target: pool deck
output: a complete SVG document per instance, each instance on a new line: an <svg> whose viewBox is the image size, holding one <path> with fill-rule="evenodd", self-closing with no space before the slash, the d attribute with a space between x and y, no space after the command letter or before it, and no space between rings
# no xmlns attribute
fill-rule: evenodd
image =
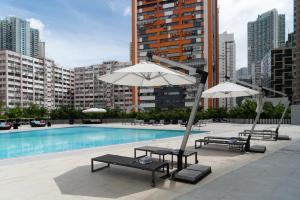
<svg viewBox="0 0 300 200"><path fill-rule="evenodd" d="M133 156L133 148L145 145L151 145L174 148L179 148L182 137L171 138L139 142L58 153L46 154L38 156L16 158L0 160L0 199L11 200L32 200L89 199L204 199L274 199L274 194L283 195L284 199L294 199L300 195L295 186L299 186L300 174L298 169L299 164L300 136L300 126L282 125L280 133L289 135L293 139L289 141L267 141L253 140L251 144L262 144L267 146L267 152L263 154L233 152L213 145L209 145L201 149L197 149L199 163L212 166L213 173L195 185L188 184L167 180L157 179L157 188L150 187L150 173L145 171L116 166L94 173L90 173L90 158L108 153L129 156ZM251 125L211 123L200 129L208 132L190 136L187 149L193 150L194 140L208 135L221 136L236 136L239 131L249 129ZM103 124L91 126L108 127L118 127L183 130L184 128L177 125L155 126L135 126L119 124ZM257 129L274 129L275 125L258 125ZM55 125L52 127L68 127L68 125ZM32 130L32 128L25 127L21 130ZM278 193L271 193L276 189Z"/></svg>

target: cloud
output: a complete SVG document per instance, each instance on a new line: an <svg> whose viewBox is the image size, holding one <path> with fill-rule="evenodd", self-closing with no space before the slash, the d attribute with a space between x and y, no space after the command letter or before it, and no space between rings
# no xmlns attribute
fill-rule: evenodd
<svg viewBox="0 0 300 200"><path fill-rule="evenodd" d="M247 65L247 23L250 21L255 21L258 15L275 8L278 10L279 14L286 14L286 33L292 32L293 28L293 0L253 0L249 1L245 0L219 0L219 14L220 23L219 21L220 29L220 33L226 31L235 34L235 39L237 48L236 53L237 51L237 68L246 67Z"/></svg>
<svg viewBox="0 0 300 200"><path fill-rule="evenodd" d="M130 16L131 14L131 8L132 7L128 6L124 9L123 16Z"/></svg>
<svg viewBox="0 0 300 200"><path fill-rule="evenodd" d="M33 18L28 18L30 19L25 19L30 22L30 27L36 29L37 29L41 32L44 31L45 26L43 22L41 20Z"/></svg>
<svg viewBox="0 0 300 200"><path fill-rule="evenodd" d="M117 9L117 5L115 1L109 1L108 4L110 8L112 11L116 11Z"/></svg>

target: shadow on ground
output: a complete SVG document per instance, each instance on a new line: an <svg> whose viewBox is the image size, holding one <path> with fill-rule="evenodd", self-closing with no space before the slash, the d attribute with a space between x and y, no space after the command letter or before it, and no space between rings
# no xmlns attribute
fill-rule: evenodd
<svg viewBox="0 0 300 200"><path fill-rule="evenodd" d="M77 167L53 179L56 183L62 194L96 197L111 198L118 198L129 195L152 189L150 185L151 179L151 172L147 173L146 171L138 170L127 168L115 166L110 167L94 173L90 173L90 165ZM157 185L164 181L164 180L157 177ZM157 173L158 176L163 174Z"/></svg>

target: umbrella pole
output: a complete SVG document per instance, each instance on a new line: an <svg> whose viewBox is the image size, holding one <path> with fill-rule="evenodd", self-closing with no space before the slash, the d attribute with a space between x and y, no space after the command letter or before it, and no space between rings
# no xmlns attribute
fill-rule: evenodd
<svg viewBox="0 0 300 200"><path fill-rule="evenodd" d="M187 143L192 127L194 121L199 105L199 104L205 84L207 79L208 73L203 71L201 71L197 73L199 73L201 77L200 76L200 81L199 85L195 99L191 113L189 119L186 129L185 134L182 141L181 146L178 153L177 162L177 171L179 171L183 169L183 159L182 161L183 156Z"/></svg>
<svg viewBox="0 0 300 200"><path fill-rule="evenodd" d="M279 132L278 132L280 127L285 115L286 115L287 109L288 111L289 103L290 103L288 99L286 103L285 101L285 108L283 113L277 126L276 131L276 137L275 138L277 141L278 137Z"/></svg>
<svg viewBox="0 0 300 200"><path fill-rule="evenodd" d="M262 112L265 101L265 98L263 97L259 97L262 98L261 105L259 105L257 112L257 114L253 124L250 132L251 134L253 133L257 123L260 117L261 112ZM259 95L263 95L261 92Z"/></svg>

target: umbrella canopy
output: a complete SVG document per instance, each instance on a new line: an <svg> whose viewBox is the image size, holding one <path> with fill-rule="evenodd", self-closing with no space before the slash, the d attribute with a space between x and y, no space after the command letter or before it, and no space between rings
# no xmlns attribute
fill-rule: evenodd
<svg viewBox="0 0 300 200"><path fill-rule="evenodd" d="M139 87L153 87L162 86L189 85L197 83L195 77L192 77L180 72L149 62L141 62L141 63L125 68L115 71L110 74L104 75L97 78L102 81L116 85L134 86Z"/></svg>
<svg viewBox="0 0 300 200"><path fill-rule="evenodd" d="M230 98L234 97L251 96L259 94L259 92L237 84L229 82L225 82L217 85L203 92L202 95L203 98Z"/></svg>
<svg viewBox="0 0 300 200"><path fill-rule="evenodd" d="M104 113L108 112L104 109L100 108L91 108L84 110L81 112L86 113Z"/></svg>

